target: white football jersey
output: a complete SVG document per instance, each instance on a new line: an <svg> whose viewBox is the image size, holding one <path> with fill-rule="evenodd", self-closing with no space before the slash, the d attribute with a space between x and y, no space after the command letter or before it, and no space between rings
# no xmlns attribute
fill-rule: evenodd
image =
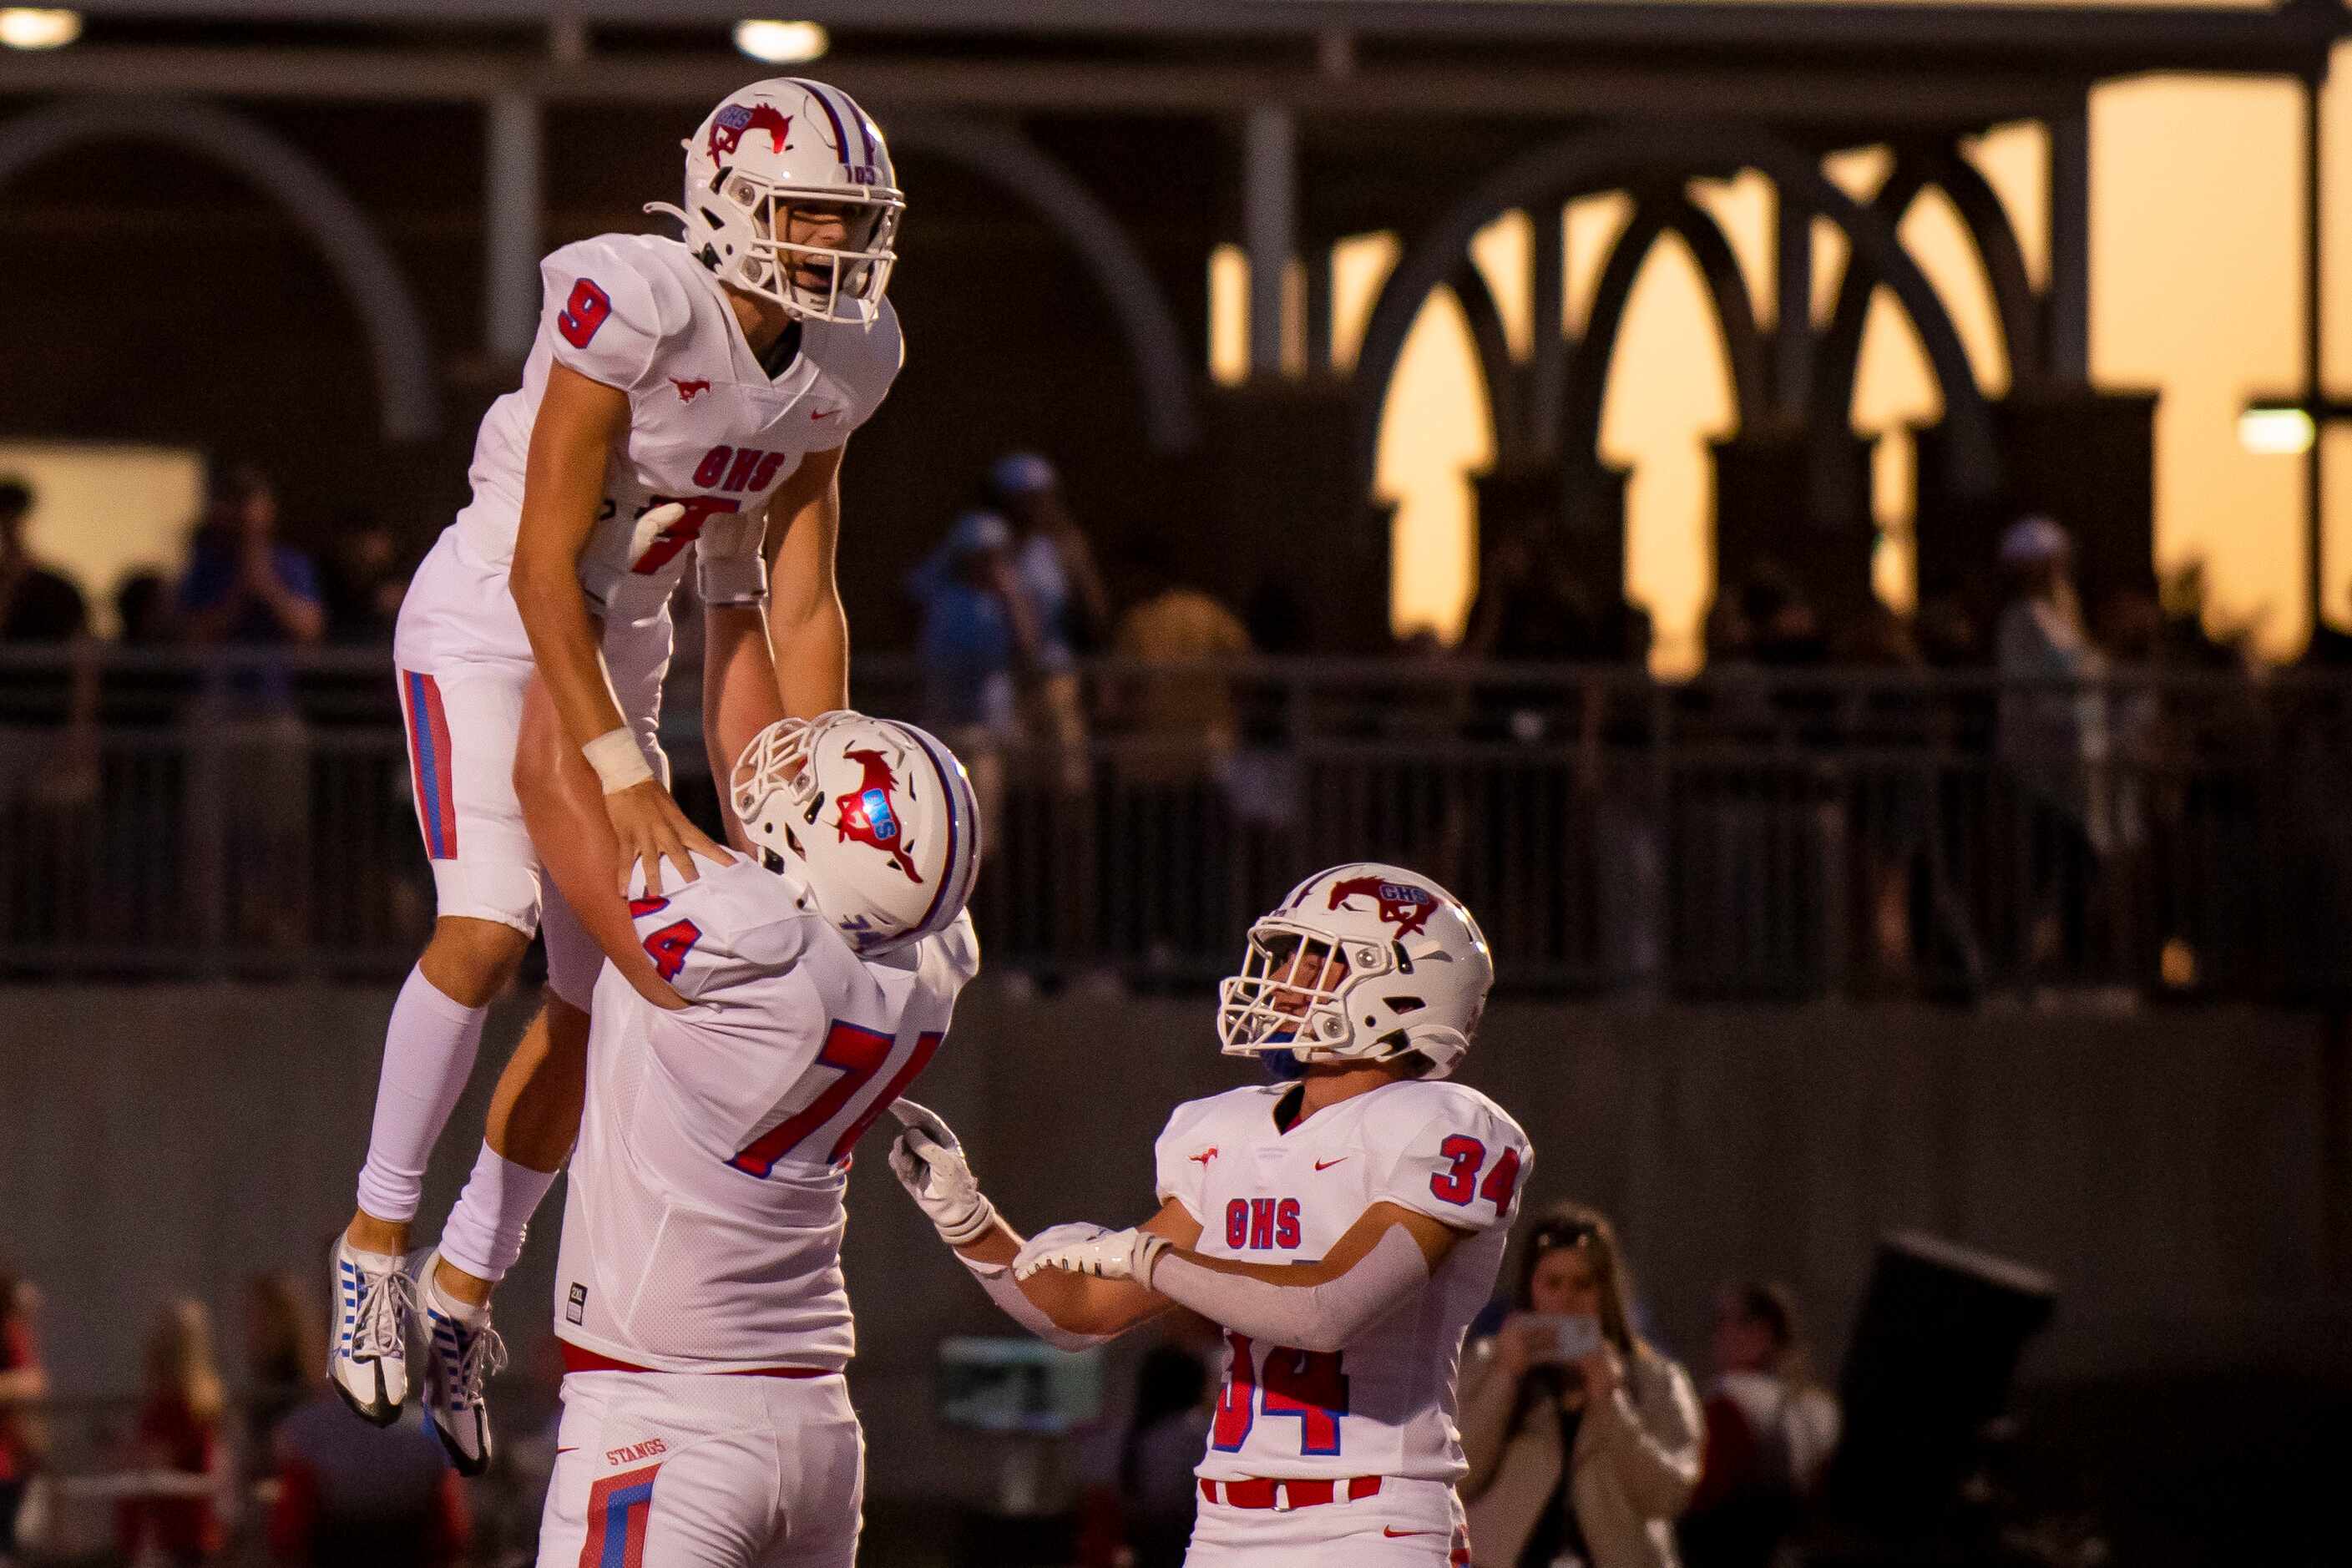
<svg viewBox="0 0 2352 1568"><path fill-rule="evenodd" d="M659 970L691 1005L676 1012L646 1003L609 963L594 994L583 1122L569 1172L555 1300L557 1336L593 1352L636 1366L682 1372L844 1367L855 1351L851 1314L838 1258L846 1222L844 1199L853 1144L928 1065L949 1029L955 998L978 967L978 943L967 914L944 931L880 958L860 958L820 912L803 885L746 857L725 868L703 862L701 878L665 898L633 900L635 931Z"/></svg>
<svg viewBox="0 0 2352 1568"><path fill-rule="evenodd" d="M1492 1294L1532 1152L1519 1125L1480 1092L1455 1082L1403 1080L1329 1106L1282 1133L1274 1114L1291 1084L1250 1087L1179 1106L1154 1147L1159 1197L1174 1197L1202 1224L1200 1253L1265 1265L1318 1261L1374 1203L1390 1202L1468 1232L1418 1295L1338 1352L1311 1353L1225 1334L1226 1364L1209 1445L1197 1474L1208 1479L1381 1476L1453 1482L1467 1472L1454 1420L1457 1366L1465 1329Z"/></svg>
<svg viewBox="0 0 2352 1568"><path fill-rule="evenodd" d="M705 528L737 552L759 547L748 527L725 527L728 518L759 516L772 493L809 453L838 447L880 405L901 363L902 345L896 315L886 300L872 328L804 321L798 356L772 380L746 342L719 282L677 241L650 235L609 235L569 245L542 260L543 313L520 389L499 397L483 419L469 475L474 495L454 525L468 555L500 571L510 562L519 522L530 438L552 363L629 394L629 434L608 461L598 521L581 562L581 581L592 607L616 621L641 620L666 604ZM637 520L671 500L684 504L685 517L644 538Z"/></svg>

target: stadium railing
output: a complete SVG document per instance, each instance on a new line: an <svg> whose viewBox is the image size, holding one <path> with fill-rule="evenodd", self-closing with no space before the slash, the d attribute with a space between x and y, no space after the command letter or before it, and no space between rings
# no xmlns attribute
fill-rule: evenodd
<svg viewBox="0 0 2352 1568"><path fill-rule="evenodd" d="M1507 987L1558 993L1763 997L1928 994L1959 999L2009 988L2297 999L2352 986L2352 959L2340 942L2352 898L2352 677L2126 674L2092 685L2004 683L1985 673L1735 668L1674 683L1626 669L1309 658L1161 668L1099 662L1083 671L1086 733L1067 743L938 726L970 764L985 799L988 855L975 903L992 966L1050 978L1192 983L1230 968L1248 921L1317 867L1367 857L1409 865L1459 892L1484 923ZM383 651L161 653L103 649L78 655L0 649L0 970L19 977L396 977L411 961L433 912L399 709ZM708 820L717 803L697 727L696 660L681 650L666 706L665 734L683 799ZM908 658L860 656L854 699L869 711L923 720L922 669Z"/></svg>

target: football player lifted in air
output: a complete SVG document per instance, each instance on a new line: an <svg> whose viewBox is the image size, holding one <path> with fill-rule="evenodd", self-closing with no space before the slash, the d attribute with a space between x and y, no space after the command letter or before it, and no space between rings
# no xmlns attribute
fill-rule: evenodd
<svg viewBox="0 0 2352 1568"><path fill-rule="evenodd" d="M902 360L898 323L885 297L903 204L879 131L845 94L815 81L777 78L731 93L686 142L680 239L613 234L564 247L541 262L544 305L521 383L484 416L469 476L473 496L420 566L403 605L394 645L421 824L438 897L436 926L392 1011L356 1211L335 1252L329 1375L347 1403L371 1421L394 1420L412 1382L406 1350L419 1304L429 1329L424 1382L434 1424L462 1472L478 1474L491 1456L482 1383L502 1353L486 1318L489 1290L520 1253L527 1223L576 1136L592 993L610 946L629 945L622 890L635 872L652 897L698 879L696 857L728 858L677 808L656 734L661 681L671 654L671 593L691 563L709 622L705 742L719 772L771 721L846 708L847 635L834 576L844 443L883 401ZM469 1076L488 1004L511 980L534 930L544 932L550 969L543 1008L500 1078L472 1175L437 1247L414 1276L403 1272L427 1158ZM677 996L633 944L626 977L656 1003Z"/></svg>
<svg viewBox="0 0 2352 1568"><path fill-rule="evenodd" d="M763 730L734 769L730 799L756 857L705 866L699 880L633 899L631 942L679 994L677 1007L646 999L612 966L596 987L584 1114L566 1189L553 1325L567 1365L557 1458L542 1519L539 1562L549 1568L625 1563L649 1568L850 1568L859 1534L864 1443L841 1375L855 1345L840 1258L850 1152L863 1132L933 1058L979 956L966 905L979 857L977 805L961 767L939 742L911 726L835 712Z"/></svg>
<svg viewBox="0 0 2352 1568"><path fill-rule="evenodd" d="M907 1125L891 1148L893 1170L990 1296L1016 1321L1065 1349L1099 1342L1178 1305L1223 1327L1226 1363L1208 1448L1197 1471L1202 1500L1187 1563L1362 1568L1468 1563L1466 1533L1454 1484L1466 1471L1454 1422L1455 1377L1465 1330L1492 1292L1531 1152L1519 1125L1480 1092L1444 1080L1468 1050L1494 974L1487 947L1469 910L1433 881L1397 867L1360 862L1311 876L1251 929L1243 971L1222 986L1218 1029L1226 1054L1263 1056L1282 1080L1178 1106L1154 1148L1159 1211L1137 1228L1058 1226L1024 1242L981 1193L961 1149L929 1113Z"/></svg>

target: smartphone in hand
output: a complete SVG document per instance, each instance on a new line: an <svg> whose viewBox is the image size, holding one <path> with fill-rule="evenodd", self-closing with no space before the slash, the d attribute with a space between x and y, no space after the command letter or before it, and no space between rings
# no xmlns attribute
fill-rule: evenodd
<svg viewBox="0 0 2352 1568"><path fill-rule="evenodd" d="M1576 1314L1528 1313L1518 1321L1528 1325L1528 1334L1533 1347L1532 1359L1540 1363L1572 1363L1593 1352L1601 1343L1601 1323L1595 1316Z"/></svg>

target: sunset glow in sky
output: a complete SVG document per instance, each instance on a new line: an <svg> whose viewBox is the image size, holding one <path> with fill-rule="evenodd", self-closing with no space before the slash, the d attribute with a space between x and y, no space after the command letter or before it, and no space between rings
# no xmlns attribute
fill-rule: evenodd
<svg viewBox="0 0 2352 1568"><path fill-rule="evenodd" d="M2235 420L2249 395L2299 387L2302 132L2298 89L2285 81L2165 77L2111 84L2093 98L2093 375L2101 387L2158 391L2157 556L2162 568L2205 560L2216 625L2252 625L2266 655L2290 658L2305 639L2301 460L2243 450ZM1661 670L1689 669L1712 584L1706 543L1710 502L1705 442L1729 431L1733 405L1697 271L1672 237L1654 251L1637 285L1620 344L1601 433L1604 456L1632 467L1626 588L1656 617ZM1416 323L1385 409L1379 485L1399 502L1392 619L1401 631L1429 625L1455 637L1476 584L1468 478L1490 461L1484 397L1457 307L1440 293ZM1867 328L1853 412L1858 429L1890 434L1878 447L1876 510L1886 538L1877 565L1881 595L1906 606L1910 597L1908 426L1941 412L1932 380L1906 321L1882 290ZM1915 206L1903 236L1946 300L1989 392L2007 385L1990 300L1956 214L1937 195ZM1969 150L2010 209L2038 286L2045 269L2044 138L2038 125L2000 127ZM1756 176L1693 187L1728 233L1755 289L1759 321L1772 318L1769 188ZM1334 269L1335 358L1345 366L1398 247L1391 236L1365 236L1342 246ZM2326 574L2329 617L2352 621L2352 435L2330 437ZM1570 321L1579 321L1628 203L1612 195L1577 203L1570 211ZM1475 253L1523 351L1530 330L1524 279L1529 225L1513 214L1482 234ZM2352 361L2352 201L2328 202L2327 367L2339 376ZM2329 188L2340 192L2352 167L2352 47L2338 52L2323 120ZM1240 367L1244 264L1225 252L1213 270L1218 319L1212 361L1223 375ZM1827 171L1845 189L1866 198L1886 168L1885 154L1871 149L1832 159ZM1843 258L1843 237L1816 224L1817 312L1826 314Z"/></svg>

